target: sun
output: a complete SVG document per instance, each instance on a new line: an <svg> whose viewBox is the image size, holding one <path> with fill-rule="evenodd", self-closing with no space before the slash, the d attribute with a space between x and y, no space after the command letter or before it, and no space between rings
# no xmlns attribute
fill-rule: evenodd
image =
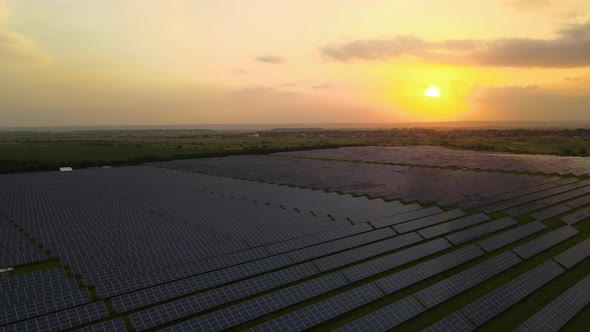
<svg viewBox="0 0 590 332"><path fill-rule="evenodd" d="M442 96L441 95L440 90L435 86L429 86L424 92L425 96L434 98Z"/></svg>

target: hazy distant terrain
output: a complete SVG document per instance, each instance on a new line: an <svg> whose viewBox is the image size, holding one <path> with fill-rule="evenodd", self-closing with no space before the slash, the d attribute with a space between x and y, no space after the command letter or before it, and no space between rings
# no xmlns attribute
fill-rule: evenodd
<svg viewBox="0 0 590 332"><path fill-rule="evenodd" d="M236 130L240 131L261 130L269 130L277 128L297 128L301 129L312 128L339 129L376 129L399 128L447 128L451 129L456 128L488 128L492 129L507 128L544 128L565 129L586 128L590 128L590 121L467 121L455 122L452 121L448 122L411 122L389 123L281 123L255 124L189 124L167 125L150 125L92 126L88 125L82 126L62 126L40 127L4 127L0 126L0 131L46 131L55 132L78 131L88 131L97 130L101 131L126 130L157 130L161 129L186 130L204 129L207 130Z"/></svg>
<svg viewBox="0 0 590 332"><path fill-rule="evenodd" d="M238 130L188 129L149 129L121 129L101 130L97 129L75 130L56 129L51 131L6 131L0 133L0 169L1 173L54 170L62 166L70 166L76 168L109 165L129 165L152 161L248 154L264 154L277 152L348 146L363 146L382 145L389 146L412 145L432 145L458 149L519 153L552 154L566 156L587 156L590 149L590 130L578 129L566 129L556 130L548 128L534 129L478 129L474 128L454 129L403 128L383 129L376 128L364 129L321 129L318 125L308 128L297 128L292 124L287 127L256 131L242 128Z"/></svg>

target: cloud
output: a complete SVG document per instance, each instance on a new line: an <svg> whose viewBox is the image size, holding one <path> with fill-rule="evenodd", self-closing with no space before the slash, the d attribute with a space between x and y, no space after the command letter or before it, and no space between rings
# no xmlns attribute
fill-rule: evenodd
<svg viewBox="0 0 590 332"><path fill-rule="evenodd" d="M504 3L506 6L516 11L525 11L534 10L551 6L552 4L550 0L505 0Z"/></svg>
<svg viewBox="0 0 590 332"><path fill-rule="evenodd" d="M0 26L0 65L15 64L20 64L41 63L49 61L49 56L39 49L33 41L27 37L18 33L5 29Z"/></svg>
<svg viewBox="0 0 590 332"><path fill-rule="evenodd" d="M255 98L265 98L290 97L298 95L294 92L281 90L281 86L275 87L271 87L259 85L251 85L238 88L234 90L230 91L230 96L233 97L250 99Z"/></svg>
<svg viewBox="0 0 590 332"><path fill-rule="evenodd" d="M285 62L285 60L283 57L270 55L265 55L267 56L260 56L255 59L256 61L265 63L274 64L280 64Z"/></svg>
<svg viewBox="0 0 590 332"><path fill-rule="evenodd" d="M312 86L313 89L331 89L334 87L330 84L326 83L322 84L320 84L318 85Z"/></svg>
<svg viewBox="0 0 590 332"><path fill-rule="evenodd" d="M489 40L463 39L457 40L427 41L414 36L399 36L388 39L359 40L337 45L329 45L320 49L321 53L330 58L341 61L358 60L379 60L402 57L411 57L430 62L505 67L550 67L561 68L590 66L590 22L579 24L571 24L563 27L557 31L557 37L552 39L508 38Z"/></svg>

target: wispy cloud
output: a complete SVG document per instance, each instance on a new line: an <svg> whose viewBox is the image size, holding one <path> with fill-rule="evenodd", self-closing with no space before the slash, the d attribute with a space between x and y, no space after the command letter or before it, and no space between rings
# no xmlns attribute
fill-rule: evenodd
<svg viewBox="0 0 590 332"><path fill-rule="evenodd" d="M524 11L535 10L548 7L552 5L552 2L549 0L505 0L504 3L506 6L516 11Z"/></svg>
<svg viewBox="0 0 590 332"><path fill-rule="evenodd" d="M29 63L44 63L50 61L50 58L47 54L37 47L33 40L23 35L4 28L0 25L0 67L2 64Z"/></svg>
<svg viewBox="0 0 590 332"><path fill-rule="evenodd" d="M335 60L343 61L356 60L380 60L399 57L412 57L431 62L452 63L486 66L511 67L573 67L590 66L590 21L582 24L570 24L557 31L557 37L552 39L510 38L487 40L464 39L460 40L429 41L413 36L399 36L388 39L358 40L342 44L326 46L320 49L324 55Z"/></svg>
<svg viewBox="0 0 590 332"><path fill-rule="evenodd" d="M267 55L263 56L260 56L255 59L256 61L265 63L274 64L280 64L285 62L287 60L283 58L283 57L271 55Z"/></svg>
<svg viewBox="0 0 590 332"><path fill-rule="evenodd" d="M333 87L334 86L328 83L323 83L325 84L321 84L313 86L311 87L314 89L332 89Z"/></svg>

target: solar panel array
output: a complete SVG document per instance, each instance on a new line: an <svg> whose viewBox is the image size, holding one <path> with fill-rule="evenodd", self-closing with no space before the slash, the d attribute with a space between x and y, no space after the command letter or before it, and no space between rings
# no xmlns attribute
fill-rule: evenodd
<svg viewBox="0 0 590 332"><path fill-rule="evenodd" d="M590 275L588 275L573 286L517 328L516 331L557 331L579 312L590 303Z"/></svg>
<svg viewBox="0 0 590 332"><path fill-rule="evenodd" d="M409 296L398 301L361 318L343 326L335 331L386 331L425 311L425 309L413 296Z"/></svg>
<svg viewBox="0 0 590 332"><path fill-rule="evenodd" d="M25 235L17 229L14 225L10 224L6 218L0 214L0 268L9 267L43 261L47 259L46 254L34 245L31 241L27 239Z"/></svg>
<svg viewBox="0 0 590 332"><path fill-rule="evenodd" d="M319 324L339 315L382 297L383 293L373 284L370 283L363 286L347 291L335 296L308 306L262 324L251 329L248 331L301 331Z"/></svg>
<svg viewBox="0 0 590 332"><path fill-rule="evenodd" d="M560 228L524 244L512 250L522 258L526 259L531 257L567 239L579 233L576 229L570 226L564 226Z"/></svg>
<svg viewBox="0 0 590 332"><path fill-rule="evenodd" d="M590 256L590 239L587 239L582 242L566 250L554 258L558 263L566 268L570 268L577 264L589 256Z"/></svg>
<svg viewBox="0 0 590 332"><path fill-rule="evenodd" d="M460 309L460 312L464 314L470 321L479 326L508 308L515 303L539 288L565 271L553 261L548 261L518 277L510 281L506 284L485 295L479 299Z"/></svg>
<svg viewBox="0 0 590 332"><path fill-rule="evenodd" d="M471 170L463 171L441 168L418 167L323 160L288 158L280 158L269 156L234 156L232 157L184 160L180 161L149 163L154 166L221 176L274 183L283 183L305 187L326 189L336 192L352 193L392 199L401 199L408 202L415 201L426 204L436 203L442 206L457 205L464 209L487 207L483 212L496 212L575 189L579 186L590 186L589 181L534 175L480 172Z"/></svg>
<svg viewBox="0 0 590 332"><path fill-rule="evenodd" d="M492 233L517 224L514 220L508 217L500 219L486 223L482 225L477 226L446 236L449 241L454 244L458 244L466 242Z"/></svg>
<svg viewBox="0 0 590 332"><path fill-rule="evenodd" d="M486 239L477 243L484 250L489 252L497 249L531 235L546 229L546 226L539 222L532 222L525 225L520 226L516 228L509 230L497 235Z"/></svg>
<svg viewBox="0 0 590 332"><path fill-rule="evenodd" d="M470 151L466 150L455 150L434 146L413 146L381 147L346 147L335 149L324 149L277 153L278 155L347 160L356 160L393 163L438 166L446 167L450 166L465 167L473 169L498 170L507 171L552 173L582 175L590 173L590 162L588 158L574 157L561 157L542 155L524 155Z"/></svg>
<svg viewBox="0 0 590 332"><path fill-rule="evenodd" d="M315 329L377 331L412 326L442 306L452 306L452 300L497 280L505 273L523 262L550 259L512 280L504 281L487 294L431 326L429 330L471 330L502 314L507 308L532 293L540 292L560 274L578 273L590 254L590 243L584 227L590 203L590 180L576 177L518 174L523 170L505 169L514 173L418 167L262 156L245 156L155 163L145 166L0 176L0 257L1 267L15 267L15 272L0 280L0 331L46 331L69 330L96 331L168 330L173 331L216 330L292 330ZM554 323L546 323L549 309L540 308L534 322L557 326L579 314L581 305L571 291L549 301L573 302ZM565 169L561 161L542 162L544 170L561 167L571 174L581 169ZM270 181L328 190L314 190L248 180ZM389 198L394 200L368 199L364 194ZM354 192L355 196L338 194L330 191ZM562 220L570 225L555 228Z"/></svg>

